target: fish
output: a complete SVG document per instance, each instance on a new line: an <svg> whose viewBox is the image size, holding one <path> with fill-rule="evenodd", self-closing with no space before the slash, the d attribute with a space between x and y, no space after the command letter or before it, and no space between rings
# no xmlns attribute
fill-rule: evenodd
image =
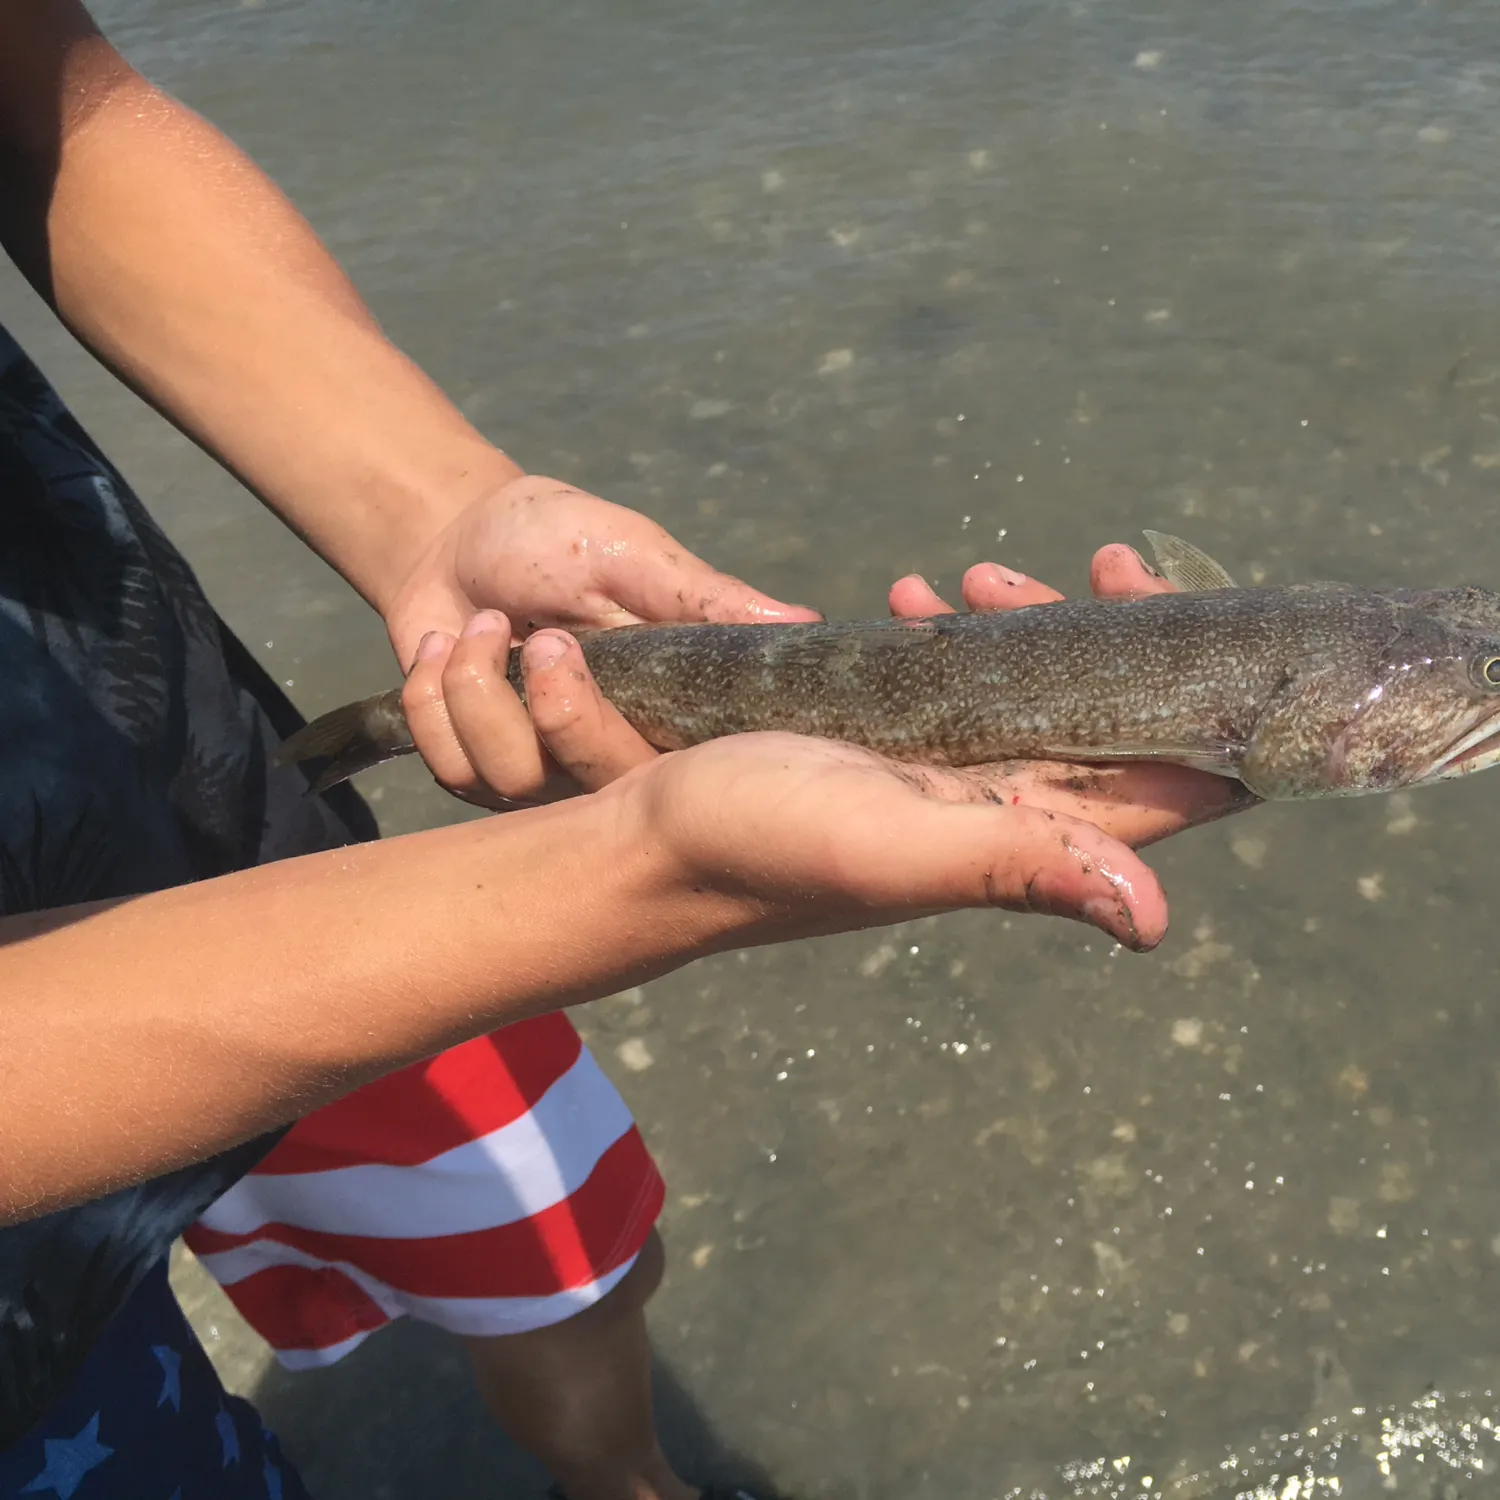
<svg viewBox="0 0 1500 1500"><path fill-rule="evenodd" d="M1011 610L872 621L777 624L646 624L576 633L585 658L604 695L649 743L665 752L734 734L776 730L848 742L900 761L957 768L1018 759L1097 764L1148 759L1233 777L1262 801L1281 801L1383 793L1469 775L1500 762L1500 594L1481 588L1371 589L1333 581L1240 588L1221 565L1179 537L1147 531L1160 571L1178 590L1125 600L1069 599ZM414 748L398 688L318 717L286 741L276 757L284 765L320 764L310 789L318 792ZM512 651L508 680L524 695L518 651Z"/></svg>

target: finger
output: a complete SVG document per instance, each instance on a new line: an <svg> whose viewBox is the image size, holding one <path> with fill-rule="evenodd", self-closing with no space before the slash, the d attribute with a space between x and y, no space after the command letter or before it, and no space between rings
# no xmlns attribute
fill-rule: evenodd
<svg viewBox="0 0 1500 1500"><path fill-rule="evenodd" d="M1257 806L1261 800L1236 779L1169 765L1139 763L1127 766L1073 766L1054 764L1035 766L1028 791L1013 793L1033 805L1063 812L1094 825L1133 848L1140 848L1181 832Z"/></svg>
<svg viewBox="0 0 1500 1500"><path fill-rule="evenodd" d="M521 650L527 701L535 731L559 768L587 791L597 790L639 765L656 758L658 752L626 722L622 715L603 697L586 663L577 641L562 631L546 630L532 635Z"/></svg>
<svg viewBox="0 0 1500 1500"><path fill-rule="evenodd" d="M962 584L963 599L970 610L1013 609L1041 603L1055 602L1063 598L1060 593L1025 575L998 564L982 563L973 566L965 573ZM898 580L890 592L890 608L894 615L907 618L955 612L952 606L946 604L920 575L913 574Z"/></svg>
<svg viewBox="0 0 1500 1500"><path fill-rule="evenodd" d="M547 790L552 768L525 706L507 677L511 662L511 630L507 618L495 610L478 611L465 627L444 668L441 685L448 721L468 764L463 779L444 783L468 800L481 800L486 791L509 802L538 800Z"/></svg>
<svg viewBox="0 0 1500 1500"><path fill-rule="evenodd" d="M475 715L484 711L464 681L476 655L486 653L503 662L509 646L509 625L504 616L485 611L493 623L477 626L463 642L443 631L429 632L418 646L414 663L403 688L403 707L414 742L437 782L457 797L484 807L508 807L514 798L500 787L491 786L472 760L454 714L455 703L470 736L487 759L493 756L492 738L498 734L495 724L475 726ZM487 712L507 726L507 731L541 758L534 731L515 693L505 684L503 692L495 688ZM524 775L513 778L491 769L500 783L512 778L524 787L535 779ZM503 669L484 674L491 685L503 680ZM444 681L456 657L458 662L454 677Z"/></svg>
<svg viewBox="0 0 1500 1500"><path fill-rule="evenodd" d="M981 563L973 566L965 573L962 583L962 595L968 608L975 611L1018 608L1061 600L1064 596L1048 586L1012 569L993 563Z"/></svg>
<svg viewBox="0 0 1500 1500"><path fill-rule="evenodd" d="M422 637L402 691L403 708L415 746L439 784L456 793L473 785L475 779L472 767L451 722L442 684L443 672L457 644L456 636L443 631L430 631Z"/></svg>
<svg viewBox="0 0 1500 1500"><path fill-rule="evenodd" d="M912 766L914 778L928 794L950 801L989 801L1005 806L1041 808L1084 820L1136 849L1172 835L1258 805L1260 800L1237 780L1170 765L1141 762L1117 766L1037 762L1007 762L956 770Z"/></svg>
<svg viewBox="0 0 1500 1500"><path fill-rule="evenodd" d="M439 632L455 640L472 614L472 607L452 590L435 584L416 591L412 599L399 610L393 612L387 623L391 643L397 659L404 671L410 671L421 643L430 633Z"/></svg>
<svg viewBox="0 0 1500 1500"><path fill-rule="evenodd" d="M1091 565L1091 588L1096 597L1129 599L1176 591L1175 586L1149 566L1134 549L1124 544L1111 544L1096 552Z"/></svg>
<svg viewBox="0 0 1500 1500"><path fill-rule="evenodd" d="M895 581L889 592L888 601L891 614L899 618L921 618L935 615L956 613L955 609L942 600L921 575L912 574Z"/></svg>

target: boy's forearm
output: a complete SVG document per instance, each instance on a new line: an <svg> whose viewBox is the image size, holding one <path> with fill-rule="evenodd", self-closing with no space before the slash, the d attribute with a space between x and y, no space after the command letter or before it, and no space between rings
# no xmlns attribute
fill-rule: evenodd
<svg viewBox="0 0 1500 1500"><path fill-rule="evenodd" d="M0 1223L37 1214L172 1169L270 1129L396 1067L512 1020L616 991L712 947L735 919L730 904L676 886L666 861L621 825L618 800L597 797L296 860L145 897L0 921Z"/></svg>
<svg viewBox="0 0 1500 1500"><path fill-rule="evenodd" d="M102 41L74 56L69 96L89 102L60 121L56 160L12 126L8 172L0 175L8 249L76 335L167 417L221 460L380 609L438 528L467 503L522 472L481 436L433 383L385 339L361 299L304 219L262 172L213 127L127 69Z"/></svg>

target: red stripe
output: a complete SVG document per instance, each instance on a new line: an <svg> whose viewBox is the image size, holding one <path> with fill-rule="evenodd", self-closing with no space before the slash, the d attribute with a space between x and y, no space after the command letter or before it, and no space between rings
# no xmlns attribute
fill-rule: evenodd
<svg viewBox="0 0 1500 1500"><path fill-rule="evenodd" d="M565 1014L556 1013L516 1023L498 1032L475 1039L375 1081L301 1119L255 1171L262 1174L298 1174L369 1163L412 1166L499 1129L525 1114L580 1057L583 1043Z"/></svg>
<svg viewBox="0 0 1500 1500"><path fill-rule="evenodd" d="M416 1296L459 1297L546 1296L596 1280L639 1251L664 1203L664 1183L636 1127L607 1149L587 1181L569 1198L523 1221L465 1234L406 1240L340 1235L275 1223L244 1235L223 1234L200 1223L193 1227L190 1246L200 1257L265 1239L292 1246L322 1260L348 1263L392 1287Z"/></svg>
<svg viewBox="0 0 1500 1500"><path fill-rule="evenodd" d="M281 1265L268 1268L225 1288L232 1302L251 1325L278 1350L330 1348L359 1333L379 1328L389 1321L380 1307L351 1279L336 1269Z"/></svg>

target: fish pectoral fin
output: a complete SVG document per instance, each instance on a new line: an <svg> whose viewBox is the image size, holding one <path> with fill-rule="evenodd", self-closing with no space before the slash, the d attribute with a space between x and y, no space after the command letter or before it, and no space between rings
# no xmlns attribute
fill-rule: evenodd
<svg viewBox="0 0 1500 1500"><path fill-rule="evenodd" d="M1234 580L1222 566L1197 547L1172 535L1146 529L1144 534L1151 546L1162 574L1182 591L1191 592L1237 588Z"/></svg>
<svg viewBox="0 0 1500 1500"><path fill-rule="evenodd" d="M1227 744L1207 745L1175 745L1159 743L1118 743L1104 749L1093 747L1050 747L1047 752L1049 758L1087 763L1132 760L1164 762L1239 780L1239 755L1237 749Z"/></svg>

